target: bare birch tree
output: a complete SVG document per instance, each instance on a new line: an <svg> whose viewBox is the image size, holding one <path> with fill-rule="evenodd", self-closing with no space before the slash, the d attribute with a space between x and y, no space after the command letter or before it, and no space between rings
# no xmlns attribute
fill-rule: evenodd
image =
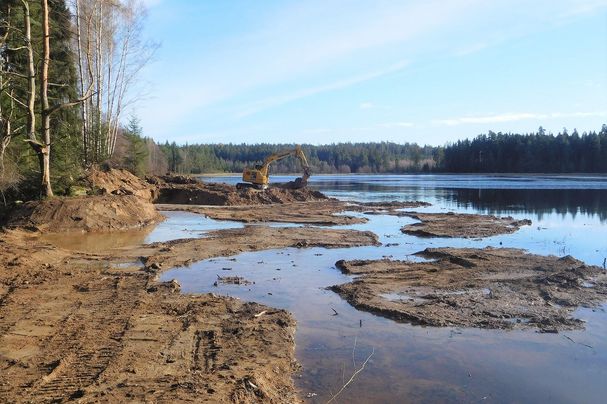
<svg viewBox="0 0 607 404"><path fill-rule="evenodd" d="M139 72L149 61L155 49L154 45L142 41L141 36L142 23L145 16L145 10L140 0L74 0L75 27L77 32L76 49L80 92L89 87L94 88L95 96L89 99L81 108L83 124L82 140L86 165L108 159L114 153L121 117L125 109L138 98L133 92L133 84Z"/></svg>
<svg viewBox="0 0 607 404"><path fill-rule="evenodd" d="M6 51L7 45L7 39L11 29L10 22L11 9L10 5L6 5L5 16L0 22L0 181L4 178L5 170L5 165L4 160L5 152L12 139L13 133L12 123L14 111L14 102L10 97L14 97L14 92L10 78L8 67L8 55ZM7 101L8 108L3 106ZM5 101L5 98L9 98L9 100Z"/></svg>
<svg viewBox="0 0 607 404"><path fill-rule="evenodd" d="M25 50L26 54L25 72L8 72L10 76L25 80L27 84L24 89L24 99L19 99L10 90L4 91L15 105L23 108L26 113L26 123L25 127L26 141L31 147L38 158L40 170L40 194L45 197L53 197L53 192L51 182L50 164L51 142L51 118L53 114L62 109L77 105L92 96L91 86L81 93L82 97L78 99L55 103L51 105L48 94L49 86L49 67L52 62L50 56L51 47L50 34L49 11L48 0L40 0L40 24L42 33L41 44L42 51L38 61L39 67L37 72L36 67L35 53L32 35L32 23L29 0L21 0L23 15L23 46L11 50L16 51ZM36 92L37 88L39 92L39 107L36 111ZM39 134L37 127L37 112L40 117Z"/></svg>

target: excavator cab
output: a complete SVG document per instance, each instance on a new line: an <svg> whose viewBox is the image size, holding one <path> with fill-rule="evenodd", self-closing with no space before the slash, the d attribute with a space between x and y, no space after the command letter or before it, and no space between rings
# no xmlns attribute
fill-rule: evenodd
<svg viewBox="0 0 607 404"><path fill-rule="evenodd" d="M305 187L310 174L310 169L305 156L300 146L299 145L292 149L283 151L266 157L263 164L256 164L253 168L247 167L244 169L242 178L245 183L238 183L236 188L240 189L248 187L253 187L259 189L267 189L269 182L269 168L271 163L285 158L290 156L294 156L298 158L302 164L304 173L302 177L297 178L294 182L289 183L289 188L296 189Z"/></svg>

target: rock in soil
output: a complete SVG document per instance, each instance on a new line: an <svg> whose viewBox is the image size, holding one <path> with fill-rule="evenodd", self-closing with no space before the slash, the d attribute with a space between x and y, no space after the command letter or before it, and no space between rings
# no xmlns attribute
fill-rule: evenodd
<svg viewBox="0 0 607 404"><path fill-rule="evenodd" d="M583 321L573 317L573 312L580 307L594 307L607 300L607 273L597 266L589 266L569 256L562 258L529 254L519 249L496 249L488 247L484 249L458 248L429 248L417 254L434 261L418 262L382 260L338 261L335 265L345 273L356 275L354 282L330 287L355 307L399 321L432 326L461 326L503 329L533 329L549 332L561 330L583 328Z"/></svg>

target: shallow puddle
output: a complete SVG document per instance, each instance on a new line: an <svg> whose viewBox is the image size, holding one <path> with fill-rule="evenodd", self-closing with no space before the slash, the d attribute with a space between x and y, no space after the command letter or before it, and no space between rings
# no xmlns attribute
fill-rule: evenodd
<svg viewBox="0 0 607 404"><path fill-rule="evenodd" d="M106 233L102 232L94 233L74 233L48 234L41 237L41 239L61 248L78 251L95 253L117 248L127 247L186 238L198 238L203 237L212 230L243 227L242 223L218 221L194 213L174 211L161 211L160 213L167 218L162 222L142 229L119 232Z"/></svg>

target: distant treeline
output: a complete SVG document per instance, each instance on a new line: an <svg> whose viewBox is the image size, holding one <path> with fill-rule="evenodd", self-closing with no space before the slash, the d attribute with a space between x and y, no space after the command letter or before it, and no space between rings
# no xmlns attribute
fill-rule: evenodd
<svg viewBox="0 0 607 404"><path fill-rule="evenodd" d="M570 134L565 130L557 134L547 133L540 127L537 133L525 134L498 133L490 132L470 140L464 140L444 146L422 146L412 143L399 144L386 142L376 143L343 143L318 146L303 144L303 149L314 173L392 173L437 172L478 173L484 172L543 173L564 173L568 172L591 173L607 173L607 125L603 125L600 132L579 133L575 130ZM167 157L169 169L175 172L193 174L220 172L241 172L245 166L252 166L273 153L294 147L294 144L208 144L180 145L166 143L160 147ZM272 164L272 173L296 173L302 170L297 159L287 158Z"/></svg>
<svg viewBox="0 0 607 404"><path fill-rule="evenodd" d="M440 157L441 149L430 146L421 147L416 144L400 144L381 142L383 143L346 143L318 146L304 144L302 147L313 173L402 173L407 172L432 171ZM294 148L295 144L258 144L254 145L216 144L189 145L181 146L167 143L160 146L168 157L170 169L176 172L185 173L226 172L242 172L245 166L251 166L262 161L271 154L283 150ZM295 158L286 158L272 164L272 173L295 173L301 171L300 162Z"/></svg>
<svg viewBox="0 0 607 404"><path fill-rule="evenodd" d="M463 140L445 147L443 158L438 165L441 171L464 173L470 172L553 173L607 173L607 125L603 125L601 131L580 134L575 130L570 134L565 130L556 135L548 134L540 127L537 133L524 135L496 133L490 132L486 135L481 135L472 140Z"/></svg>

